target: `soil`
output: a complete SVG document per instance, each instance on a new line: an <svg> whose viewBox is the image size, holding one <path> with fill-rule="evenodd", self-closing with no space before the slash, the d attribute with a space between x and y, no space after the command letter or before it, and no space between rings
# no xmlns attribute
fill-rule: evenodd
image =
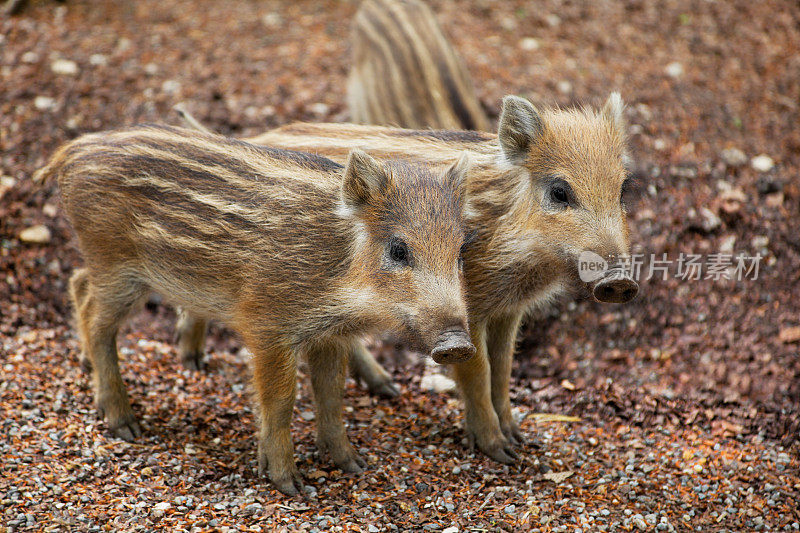
<svg viewBox="0 0 800 533"><path fill-rule="evenodd" d="M53 184L36 183L31 177L61 143L82 134L145 122L180 123L171 107L181 102L208 127L233 136L249 135L291 121L344 121L349 25L358 3L346 1L69 1L34 1L17 16L0 18L0 426L0 530L110 530L461 531L800 530L800 173L800 7L793 1L536 2L430 1L445 30L464 57L486 109L496 119L502 95L515 92L543 105L601 104L612 90L620 90L626 102L634 170L644 189L629 222L635 252L677 261L681 254L763 254L757 280L677 279L644 279L639 298L623 306L565 300L553 312L530 320L522 332L513 375L513 402L529 440L518 464L503 467L465 448L461 404L455 396L423 390L420 377L431 370L420 356L377 342L374 350L401 386L400 398L373 399L356 383L347 383L349 435L372 467L362 476L341 474L316 452L311 391L304 375L293 429L298 463L311 488L303 497L286 498L256 473L254 422L248 397L246 359L231 333L215 325L209 338L210 368L205 374L182 371L172 342L174 312L153 302L119 335L123 374L146 435L133 445L111 438L93 408L89 379L80 369L65 288L70 273L81 261ZM21 232L39 224L48 228L43 243L26 242Z"/></svg>

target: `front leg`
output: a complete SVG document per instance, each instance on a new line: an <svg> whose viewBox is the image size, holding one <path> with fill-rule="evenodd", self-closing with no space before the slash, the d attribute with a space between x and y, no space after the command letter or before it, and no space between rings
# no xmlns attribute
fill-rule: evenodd
<svg viewBox="0 0 800 533"><path fill-rule="evenodd" d="M399 388L394 384L390 375L375 359L365 346L363 340L354 340L349 347L349 363L351 372L354 378L358 381L363 381L371 394L383 397L390 398L397 397L400 393Z"/></svg>
<svg viewBox="0 0 800 533"><path fill-rule="evenodd" d="M511 445L501 430L498 417L493 407L490 386L490 369L486 341L486 323L471 325L472 341L476 348L476 353L470 360L452 365L455 377L465 402L465 427L470 445L476 445L481 451L497 461L504 463L512 463L518 458Z"/></svg>
<svg viewBox="0 0 800 533"><path fill-rule="evenodd" d="M499 315L490 320L487 327L487 346L491 376L491 396L493 406L499 420L501 430L508 440L515 444L522 444L525 440L517 423L512 417L509 392L512 365L517 333L522 317L521 313Z"/></svg>
<svg viewBox="0 0 800 533"><path fill-rule="evenodd" d="M357 454L347 437L342 416L344 389L350 343L332 341L310 347L307 352L312 384L317 411L317 442L320 450L329 454L334 464L346 473L361 473L366 466L366 462Z"/></svg>
<svg viewBox="0 0 800 533"><path fill-rule="evenodd" d="M250 335L243 333L245 343L252 352L252 367L253 383L260 421L258 440L258 461L260 474L266 474L280 492L289 495L295 495L303 489L302 479L294 461L294 450L290 427L296 394L297 364L295 353L288 346L273 342L274 335Z"/></svg>

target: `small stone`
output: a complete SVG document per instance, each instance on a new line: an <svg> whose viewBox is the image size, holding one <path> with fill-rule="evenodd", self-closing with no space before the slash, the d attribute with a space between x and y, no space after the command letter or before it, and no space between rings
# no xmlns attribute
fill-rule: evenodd
<svg viewBox="0 0 800 533"><path fill-rule="evenodd" d="M157 64L150 62L145 65L143 69L144 69L145 73L151 76L158 74L159 69Z"/></svg>
<svg viewBox="0 0 800 533"><path fill-rule="evenodd" d="M301 412L300 415L304 420L309 421L313 420L315 417L315 415L313 411L306 410Z"/></svg>
<svg viewBox="0 0 800 533"><path fill-rule="evenodd" d="M20 240L24 242L36 244L44 244L50 242L51 238L51 232L45 225L36 225L25 229L19 235Z"/></svg>
<svg viewBox="0 0 800 533"><path fill-rule="evenodd" d="M329 112L329 107L327 104L319 102L320 103L315 103L309 106L309 110L313 113L320 116L326 116Z"/></svg>
<svg viewBox="0 0 800 533"><path fill-rule="evenodd" d="M759 172L766 172L771 171L775 164L774 161L769 155L761 154L751 159L751 164L752 168Z"/></svg>
<svg viewBox="0 0 800 533"><path fill-rule="evenodd" d="M779 339L782 343L786 344L800 342L800 326L796 326L794 327L789 327L781 329L779 333Z"/></svg>
<svg viewBox="0 0 800 533"><path fill-rule="evenodd" d="M532 51L536 50L540 48L540 44L538 40L532 37L527 37L519 40L519 46L522 50L527 51Z"/></svg>
<svg viewBox="0 0 800 533"><path fill-rule="evenodd" d="M16 186L17 180L10 176L0 176L0 199L9 191Z"/></svg>
<svg viewBox="0 0 800 533"><path fill-rule="evenodd" d="M178 81L174 80L167 80L162 83L162 90L166 93L172 94L177 92L181 89L181 85Z"/></svg>
<svg viewBox="0 0 800 533"><path fill-rule="evenodd" d="M660 151L665 151L667 148L667 143L665 140L658 138L660 139L655 139L653 142L653 146L655 150Z"/></svg>
<svg viewBox="0 0 800 533"><path fill-rule="evenodd" d="M456 383L450 378L441 374L436 373L432 374L429 374L422 377L420 384L423 390L431 390L440 393L448 393L456 390Z"/></svg>
<svg viewBox="0 0 800 533"><path fill-rule="evenodd" d="M156 510L160 510L164 511L170 509L172 505L168 502L164 501L165 502L160 502L155 505L154 508Z"/></svg>
<svg viewBox="0 0 800 533"><path fill-rule="evenodd" d="M369 524L368 527L368 532L371 533L378 533L380 530L375 525L371 524Z"/></svg>
<svg viewBox="0 0 800 533"><path fill-rule="evenodd" d="M513 504L509 504L511 505L507 505L504 509L504 512L507 514L514 514L516 510L516 506Z"/></svg>
<svg viewBox="0 0 800 533"><path fill-rule="evenodd" d="M106 56L102 54L97 53L91 55L89 59L90 65L95 66L105 66L108 64L108 60Z"/></svg>
<svg viewBox="0 0 800 533"><path fill-rule="evenodd" d="M733 147L722 150L721 157L725 164L731 167L739 167L744 165L747 163L748 159L745 153L737 148Z"/></svg>
<svg viewBox="0 0 800 533"><path fill-rule="evenodd" d="M271 28L280 27L283 23L283 19L280 14L275 12L271 12L264 15L261 20L264 25Z"/></svg>
<svg viewBox="0 0 800 533"><path fill-rule="evenodd" d="M702 225L703 229L707 232L711 232L720 227L721 225L721 219L714 213L708 208L703 207L699 209L699 212L702 217Z"/></svg>
<svg viewBox="0 0 800 533"><path fill-rule="evenodd" d="M754 249L759 250L766 248L769 244L770 240L767 236L756 236L751 240L751 244Z"/></svg>
<svg viewBox="0 0 800 533"><path fill-rule="evenodd" d="M34 100L34 107L38 110L43 111L50 110L56 107L56 101L53 97L39 95Z"/></svg>
<svg viewBox="0 0 800 533"><path fill-rule="evenodd" d="M55 205L51 204L48 203L43 206L42 211L45 215L51 218L55 217L57 213L57 209Z"/></svg>
<svg viewBox="0 0 800 533"><path fill-rule="evenodd" d="M72 76L77 75L79 71L78 66L74 61L63 59L57 59L51 63L51 70L55 73L59 75L67 75Z"/></svg>
<svg viewBox="0 0 800 533"><path fill-rule="evenodd" d="M549 14L545 16L545 22L551 27L555 27L559 26L561 22L561 18L558 16L554 14Z"/></svg>
<svg viewBox="0 0 800 533"><path fill-rule="evenodd" d="M37 63L39 60L39 56L36 52L28 51L21 56L21 62L29 64Z"/></svg>
<svg viewBox="0 0 800 533"><path fill-rule="evenodd" d="M562 81L557 82L556 87L561 94L568 95L572 92L572 85L569 81L565 80L560 80Z"/></svg>
<svg viewBox="0 0 800 533"><path fill-rule="evenodd" d="M669 76L673 78L677 78L681 77L684 73L684 69L683 65L679 62L673 62L668 64L665 68L665 73Z"/></svg>
<svg viewBox="0 0 800 533"><path fill-rule="evenodd" d="M720 253L731 254L733 250L736 240L736 235L728 235L730 236L724 237L720 243L719 248Z"/></svg>

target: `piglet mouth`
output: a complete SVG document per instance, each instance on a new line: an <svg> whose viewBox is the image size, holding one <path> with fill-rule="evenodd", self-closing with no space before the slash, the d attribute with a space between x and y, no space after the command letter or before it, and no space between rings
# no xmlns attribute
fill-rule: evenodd
<svg viewBox="0 0 800 533"><path fill-rule="evenodd" d="M448 330L440 334L431 354L434 361L439 364L450 364L462 362L468 360L475 354L476 350L475 346L471 342L469 334L463 329Z"/></svg>

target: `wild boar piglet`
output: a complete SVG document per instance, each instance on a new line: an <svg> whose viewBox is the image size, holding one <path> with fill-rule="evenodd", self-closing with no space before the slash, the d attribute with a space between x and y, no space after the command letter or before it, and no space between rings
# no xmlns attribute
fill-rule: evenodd
<svg viewBox="0 0 800 533"><path fill-rule="evenodd" d="M317 444L345 472L360 472L365 464L351 446L341 417L347 353L357 338L373 330L394 331L441 363L464 361L476 352L468 333L467 311L462 292L464 174L469 162L464 157L437 176L420 166L397 163L381 164L362 151L352 151L344 166L311 154L270 148L177 128L148 126L121 131L86 135L63 146L42 173L58 178L66 213L73 226L86 265L74 273L70 283L84 358L92 370L96 404L114 434L129 441L141 434L120 374L115 338L121 322L151 290L161 293L196 317L220 319L239 334L252 353L252 380L260 425L258 433L258 465L282 492L295 495L303 486L294 461L290 423L296 392L297 357L307 357L317 409Z"/></svg>

